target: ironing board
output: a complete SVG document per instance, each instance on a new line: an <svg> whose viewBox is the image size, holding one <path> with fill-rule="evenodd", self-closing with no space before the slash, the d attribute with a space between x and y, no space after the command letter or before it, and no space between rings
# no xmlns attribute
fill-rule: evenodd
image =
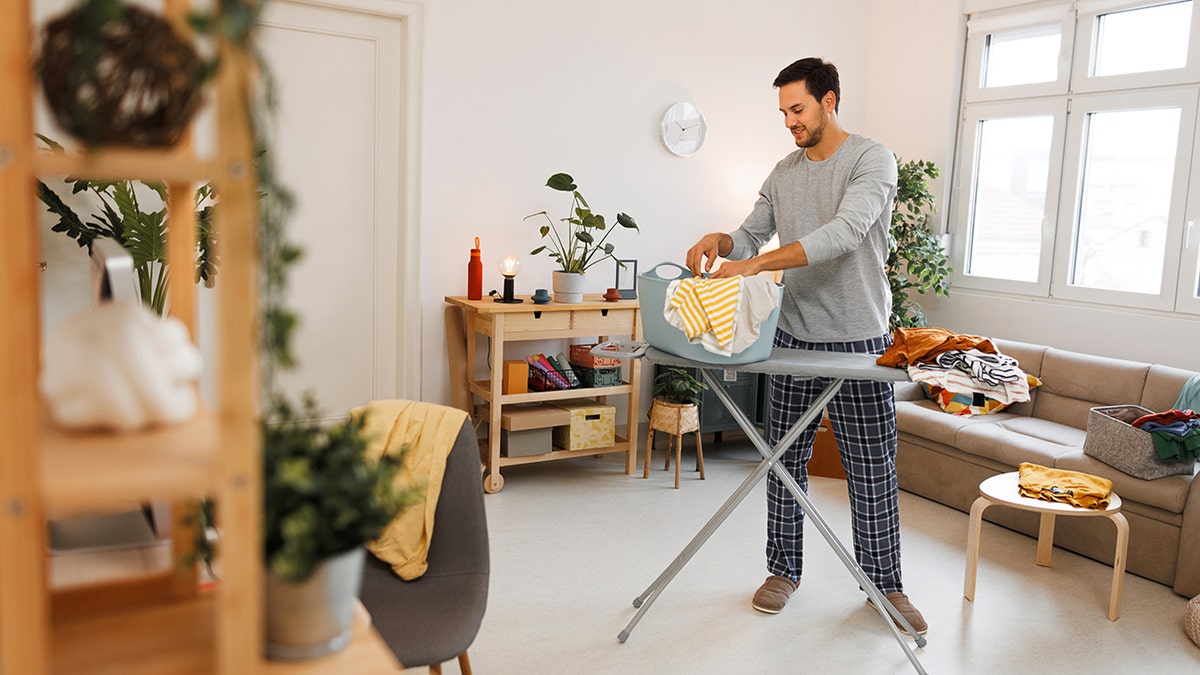
<svg viewBox="0 0 1200 675"><path fill-rule="evenodd" d="M887 619L890 613L914 639L918 647L925 647L926 641L882 594L835 535L796 481L778 461L804 429L812 423L848 379L893 382L910 381L905 370L877 365L875 355L775 348L767 359L759 362L726 366L712 364L681 357L651 347L645 350L644 358L651 363L699 369L706 382L754 444L763 459L675 559L632 604L639 609L617 639L623 643L660 593L711 536L768 471L774 471L858 583L864 589L918 673L926 673L895 624ZM773 448L769 447L745 412L740 409L722 385L718 373L727 370L828 379L830 383Z"/></svg>

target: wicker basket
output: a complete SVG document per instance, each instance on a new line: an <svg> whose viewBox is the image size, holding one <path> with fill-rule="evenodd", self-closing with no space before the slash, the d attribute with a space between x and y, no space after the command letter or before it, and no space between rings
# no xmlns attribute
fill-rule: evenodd
<svg viewBox="0 0 1200 675"><path fill-rule="evenodd" d="M1185 632L1196 645L1200 647L1200 595L1188 601L1185 611L1184 622Z"/></svg>
<svg viewBox="0 0 1200 675"><path fill-rule="evenodd" d="M667 402L655 399L650 410L650 428L677 436L699 429L699 407L694 404L679 404Z"/></svg>
<svg viewBox="0 0 1200 675"><path fill-rule="evenodd" d="M89 0L73 10L47 23L37 67L49 108L58 125L89 146L124 145L139 147L162 147L172 145L180 139L201 102L200 86L204 73L202 61L190 43L182 39L167 21L147 10L116 0Z"/></svg>
<svg viewBox="0 0 1200 675"><path fill-rule="evenodd" d="M1149 480L1180 474L1192 474L1195 460L1167 462L1160 458L1154 446L1150 433L1130 425L1143 415L1152 414L1151 410L1135 405L1092 407L1089 412L1086 437L1083 449L1084 453L1134 477Z"/></svg>

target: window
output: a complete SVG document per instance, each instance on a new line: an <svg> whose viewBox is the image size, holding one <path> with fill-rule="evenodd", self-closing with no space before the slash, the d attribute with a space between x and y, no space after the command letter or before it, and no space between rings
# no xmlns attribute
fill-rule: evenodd
<svg viewBox="0 0 1200 675"><path fill-rule="evenodd" d="M1194 223L1200 210L1200 151L1195 144L1200 53L1192 37L1200 24L1191 0L1168 2L1145 0L1082 0L1041 4L1031 9L983 13L969 17L962 108L951 207L951 227L956 286L1047 297L1200 314L1200 235Z"/></svg>

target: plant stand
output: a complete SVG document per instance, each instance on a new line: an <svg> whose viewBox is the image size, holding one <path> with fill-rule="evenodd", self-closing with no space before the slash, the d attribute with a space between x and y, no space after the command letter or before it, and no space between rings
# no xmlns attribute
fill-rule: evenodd
<svg viewBox="0 0 1200 675"><path fill-rule="evenodd" d="M670 469L671 443L675 449L675 489L680 488L680 473L682 438L684 433L694 432L696 440L697 462L701 480L705 479L698 408L695 404L676 404L655 399L652 404L649 414L649 428L646 446L646 454L644 470L644 479L649 477L651 455L654 445L654 434L656 430L668 433L671 439L666 452L664 470Z"/></svg>

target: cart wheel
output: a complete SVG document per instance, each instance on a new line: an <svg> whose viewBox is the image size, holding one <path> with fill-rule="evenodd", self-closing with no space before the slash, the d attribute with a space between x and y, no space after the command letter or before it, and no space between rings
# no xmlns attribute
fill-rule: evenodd
<svg viewBox="0 0 1200 675"><path fill-rule="evenodd" d="M492 474L485 475L483 481L483 485L485 492L492 494L498 492L503 488L504 482L503 476L497 473L495 476L496 480L496 484L494 488L492 486Z"/></svg>

